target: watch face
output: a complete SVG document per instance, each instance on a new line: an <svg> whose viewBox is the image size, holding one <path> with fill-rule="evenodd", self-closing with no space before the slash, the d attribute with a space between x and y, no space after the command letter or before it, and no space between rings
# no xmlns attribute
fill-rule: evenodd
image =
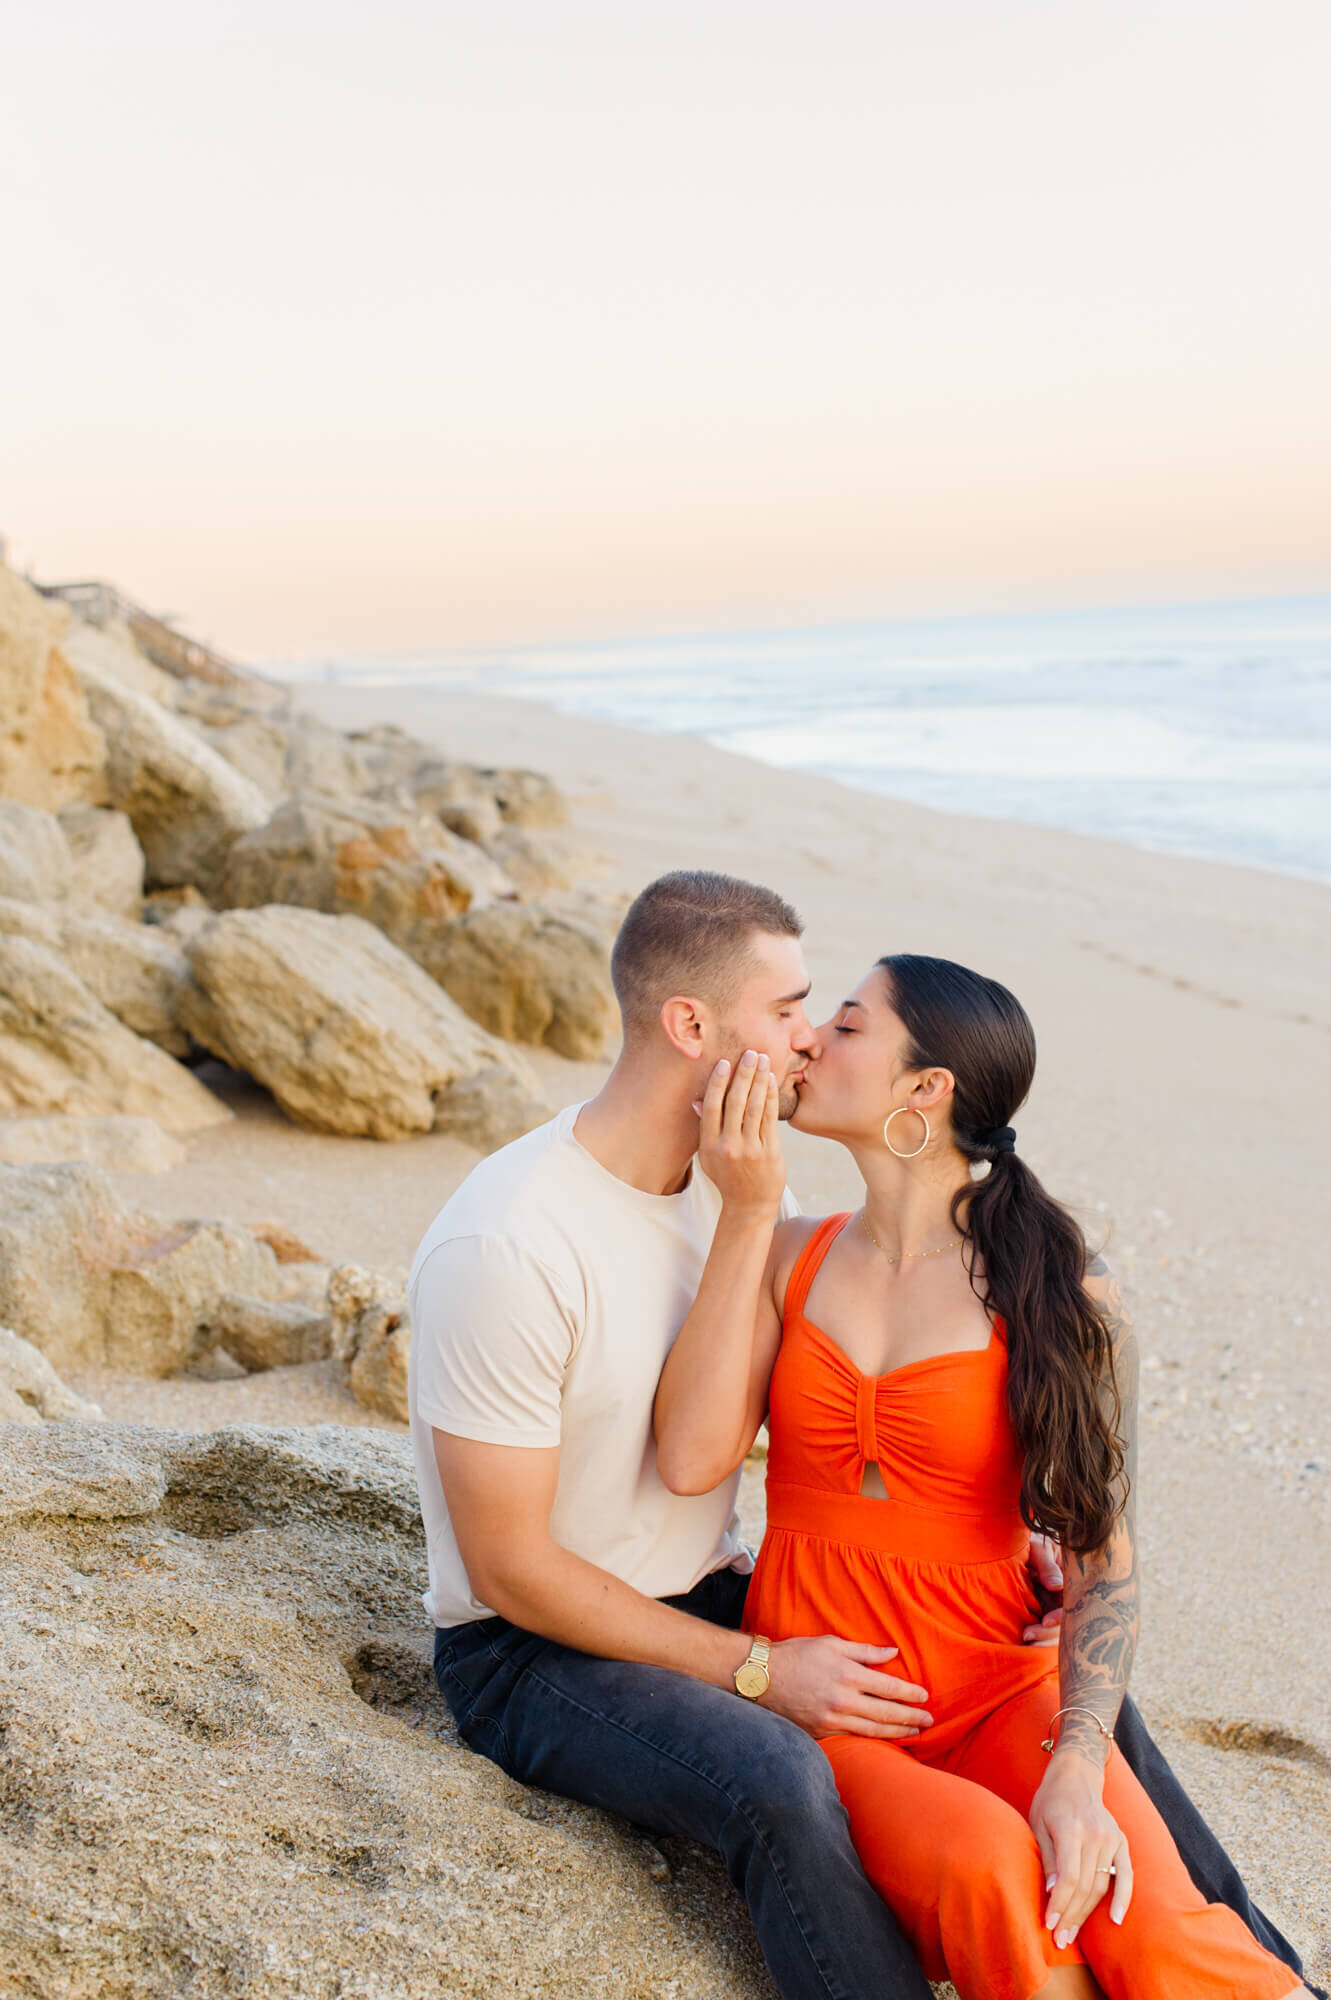
<svg viewBox="0 0 1331 2000"><path fill-rule="evenodd" d="M740 1694L750 1699L756 1699L768 1690L770 1683L770 1675L767 1667L752 1661L746 1661L735 1673L735 1684Z"/></svg>

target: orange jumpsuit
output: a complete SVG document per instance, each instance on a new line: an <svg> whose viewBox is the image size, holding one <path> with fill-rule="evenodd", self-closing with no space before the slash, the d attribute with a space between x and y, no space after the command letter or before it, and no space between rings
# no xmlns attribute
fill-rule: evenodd
<svg viewBox="0 0 1331 2000"><path fill-rule="evenodd" d="M917 1738L891 1742L847 1734L823 1739L867 1874L901 1921L931 1979L950 1977L966 2000L1028 2000L1057 1966L1086 1963L1112 2000L1279 2000L1301 1989L1290 1969L1260 1947L1236 1914L1199 1896L1158 1813L1120 1756L1110 1753L1104 1801L1126 1836L1134 1867L1134 1897L1121 1927L1111 1922L1107 1895L1061 1951L1044 1925L1044 1873L1027 1814L1049 1762L1041 1747L1059 1704L1058 1650L1023 1646L1021 1628L1040 1617L1027 1566L1029 1537L1018 1510L1022 1458L1006 1411L1007 1355L1000 1321L986 1350L930 1357L868 1378L803 1311L812 1279L847 1215L820 1224L792 1272L771 1392L766 1535L746 1604L745 1627L777 1639L831 1633L900 1649L889 1670L926 1688L934 1724ZM864 1469L876 1460L890 1498L862 1496Z"/></svg>

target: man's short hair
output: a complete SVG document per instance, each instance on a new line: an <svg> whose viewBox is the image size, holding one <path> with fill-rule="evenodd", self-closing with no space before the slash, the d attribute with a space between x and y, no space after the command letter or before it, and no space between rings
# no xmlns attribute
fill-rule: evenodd
<svg viewBox="0 0 1331 2000"><path fill-rule="evenodd" d="M633 902L616 937L611 963L612 977L627 1036L654 1025L664 1002L676 993L698 998L724 1012L752 965L751 943L755 933L799 938L803 922L789 903L765 887L719 873L704 871L675 871L650 883Z"/></svg>

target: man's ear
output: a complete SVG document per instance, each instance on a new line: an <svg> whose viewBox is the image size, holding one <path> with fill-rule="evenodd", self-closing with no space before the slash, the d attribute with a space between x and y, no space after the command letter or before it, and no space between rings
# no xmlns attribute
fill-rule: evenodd
<svg viewBox="0 0 1331 2000"><path fill-rule="evenodd" d="M668 1041L675 1050L693 1060L699 1060L703 1053L706 1023L699 1003L685 996L674 996L663 1004L660 1015L661 1026Z"/></svg>

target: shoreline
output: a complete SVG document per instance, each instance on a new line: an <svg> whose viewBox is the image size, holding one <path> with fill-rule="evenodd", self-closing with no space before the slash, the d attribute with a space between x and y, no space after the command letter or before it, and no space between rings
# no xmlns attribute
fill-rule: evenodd
<svg viewBox="0 0 1331 2000"><path fill-rule="evenodd" d="M571 798L575 839L605 856L599 886L624 897L670 866L712 866L774 883L803 911L817 1022L877 955L904 947L963 959L1006 981L1030 1009L1040 1041L1040 1079L1017 1123L1023 1152L1107 1249L1130 1297L1143 1344L1142 1545L1148 1608L1133 1688L1170 1759L1271 1914L1304 1950L1314 1979L1331 1970L1325 1855L1331 1832L1331 1706L1321 1662L1331 1603L1324 1553L1331 1512L1331 1380L1321 1259L1320 1135L1311 1112L1331 1081L1331 890L1295 877L1141 850L1093 836L961 816L767 766L696 740L570 717L523 697L321 685L295 691L303 709L343 728L395 722L458 758L546 770ZM325 1255L385 1268L407 1264L422 1230L477 1156L441 1134L389 1144L318 1136L286 1124L260 1090L232 1084L233 1123L189 1140L187 1164L170 1176L115 1175L122 1196L157 1213L279 1220ZM199 1429L240 1421L363 1422L324 1363L277 1378L75 1385L117 1403L106 1414ZM794 1132L787 1143L792 1185L810 1212L854 1205L855 1174L838 1150ZM596 1089L607 1065L536 1055L551 1109Z"/></svg>

